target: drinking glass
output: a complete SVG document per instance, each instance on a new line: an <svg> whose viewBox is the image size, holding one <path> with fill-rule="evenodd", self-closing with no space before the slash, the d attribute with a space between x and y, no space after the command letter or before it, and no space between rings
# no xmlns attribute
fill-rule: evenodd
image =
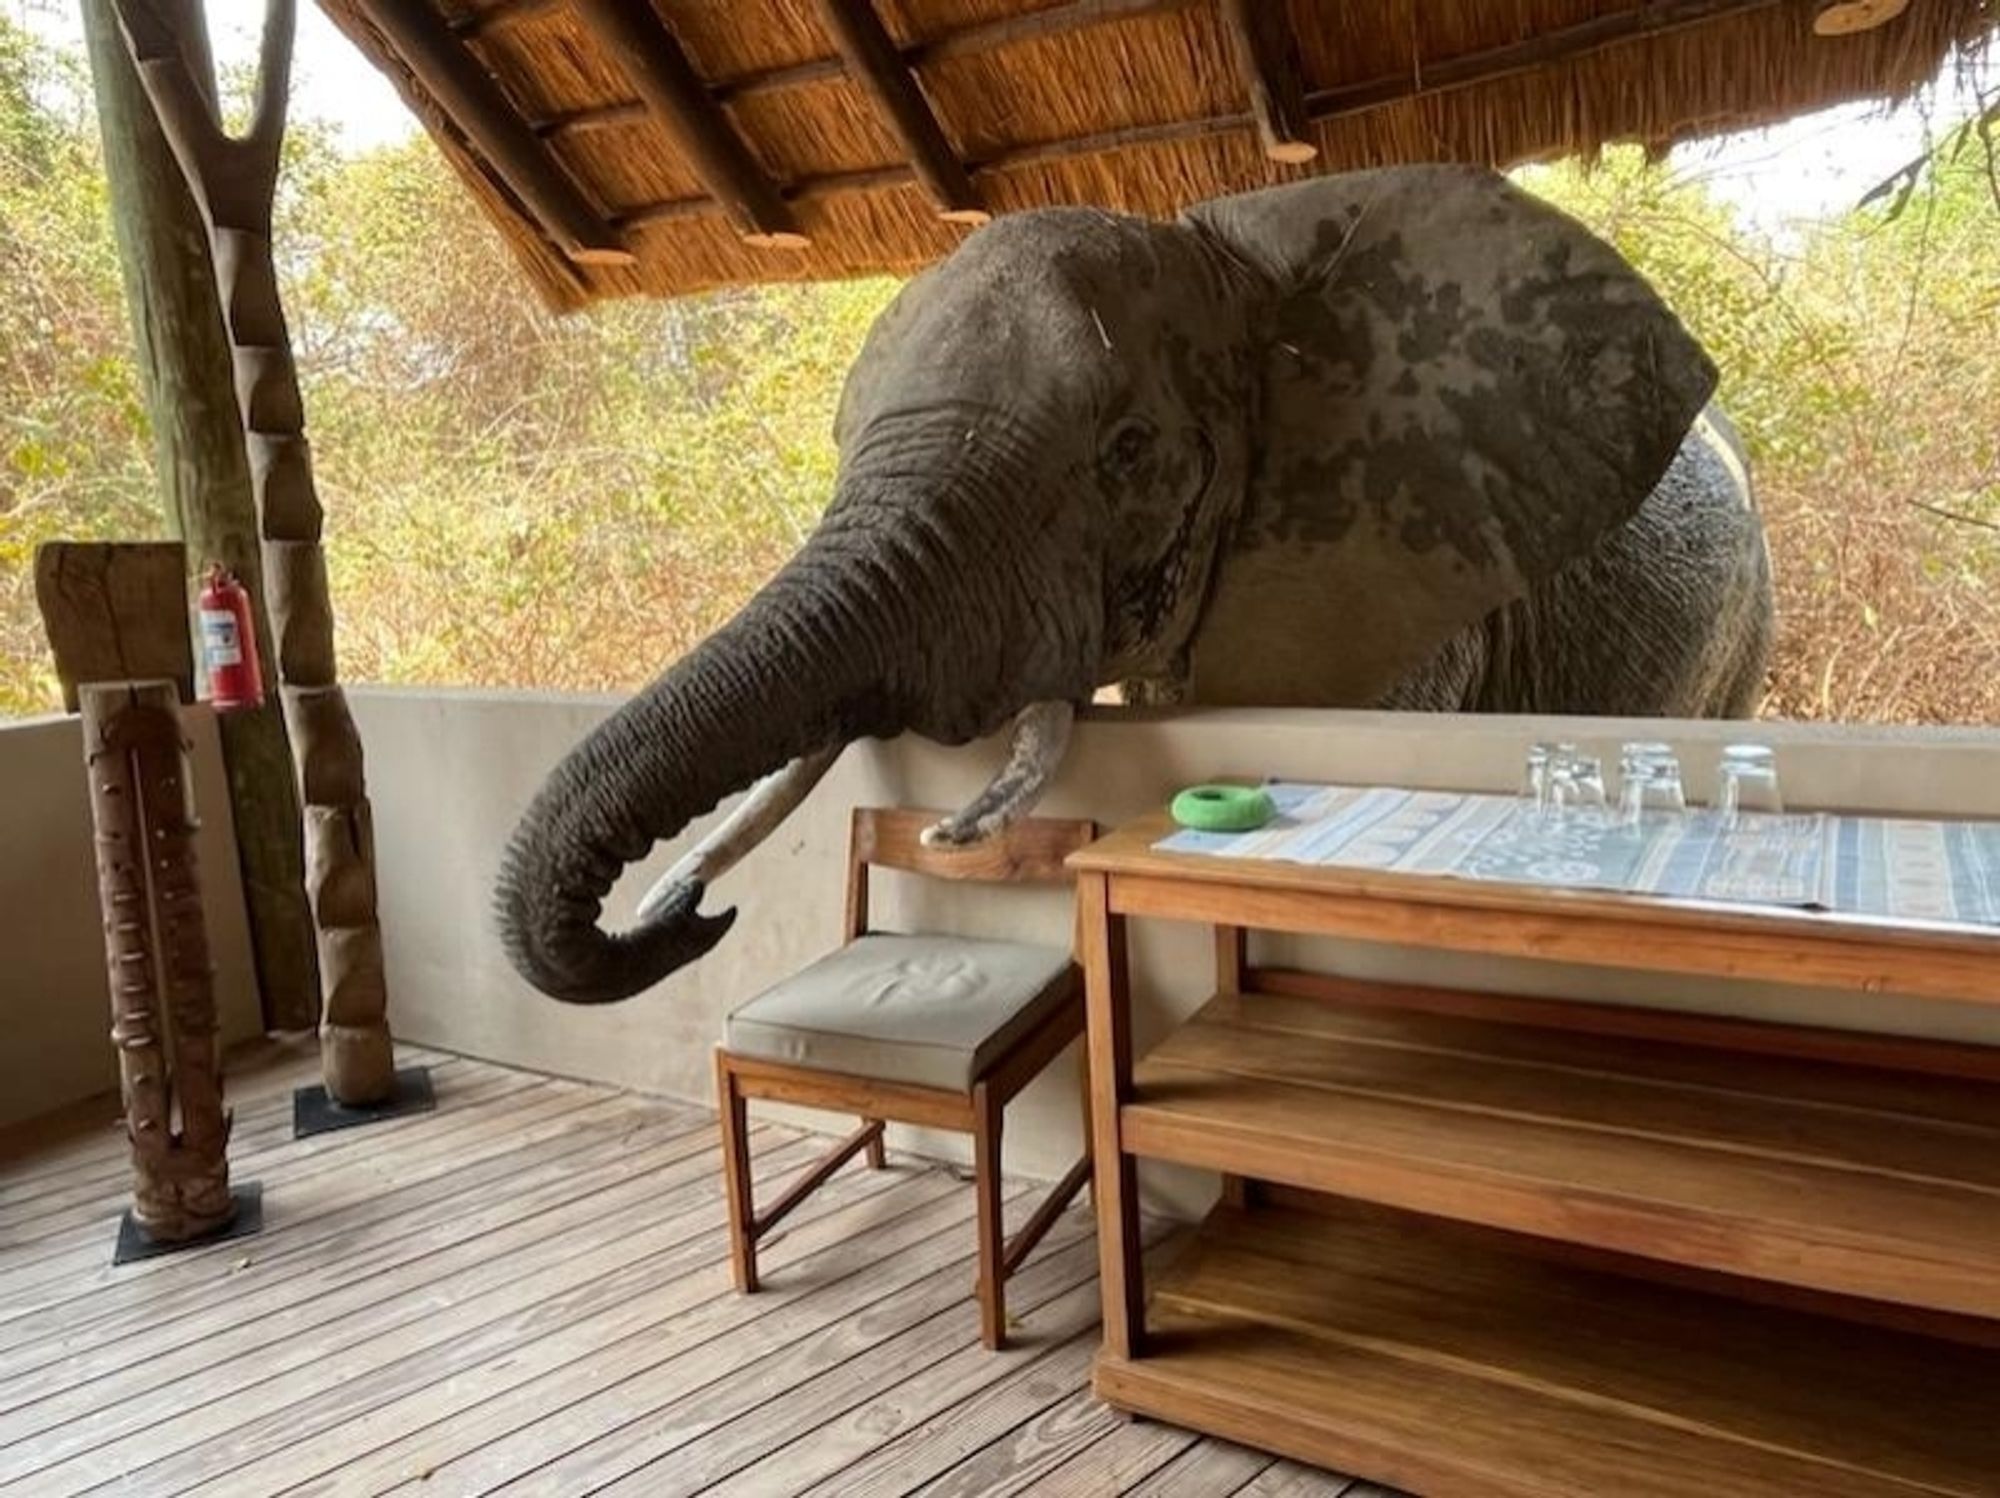
<svg viewBox="0 0 2000 1498"><path fill-rule="evenodd" d="M1556 781L1566 778L1576 752L1575 744L1557 742L1537 742L1528 749L1522 795L1533 804L1537 815L1546 815L1554 805L1554 787Z"/></svg>
<svg viewBox="0 0 2000 1498"><path fill-rule="evenodd" d="M1725 746L1719 766L1717 807L1726 825L1735 825L1743 813L1781 814L1784 810L1774 752L1766 745L1739 745Z"/></svg>
<svg viewBox="0 0 2000 1498"><path fill-rule="evenodd" d="M1586 809L1602 809L1606 804L1606 792L1601 761L1596 755L1572 754L1570 761L1570 783L1576 807Z"/></svg>
<svg viewBox="0 0 2000 1498"><path fill-rule="evenodd" d="M1623 745L1621 760L1619 818L1622 823L1637 826L1649 814L1685 812L1686 800L1679 761L1671 746L1661 742L1634 742Z"/></svg>

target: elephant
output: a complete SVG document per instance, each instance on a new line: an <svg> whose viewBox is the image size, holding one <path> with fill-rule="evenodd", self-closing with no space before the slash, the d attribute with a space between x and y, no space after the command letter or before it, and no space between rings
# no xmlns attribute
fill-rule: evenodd
<svg viewBox="0 0 2000 1498"><path fill-rule="evenodd" d="M1013 727L1010 754L990 785L927 836L948 844L986 837L1033 805L1059 764L1077 706L1114 684L1130 699L1194 703L1673 715L1740 715L1754 703L1772 625L1768 562L1738 447L1712 402L1716 367L1651 286L1608 245L1491 169L1435 164L1337 174L1196 205L1169 223L1084 207L999 216L902 289L870 330L838 405L836 490L815 532L738 614L610 716L555 768L524 814L504 854L495 894L500 938L520 975L553 998L591 1004L630 997L712 949L736 915L700 911L705 889L796 806L849 742L910 732L955 746ZM602 902L623 869L737 791L753 791L653 889L629 931L601 929Z"/></svg>

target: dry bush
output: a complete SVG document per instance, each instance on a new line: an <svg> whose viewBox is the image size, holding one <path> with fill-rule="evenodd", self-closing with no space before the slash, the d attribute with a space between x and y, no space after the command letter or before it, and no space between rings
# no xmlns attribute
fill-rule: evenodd
<svg viewBox="0 0 2000 1498"><path fill-rule="evenodd" d="M1722 366L1721 401L1745 435L1771 550L1779 629L1763 714L1781 718L1908 723L2000 723L2000 429L2000 197L1983 154L1968 136L1966 149L1947 140L1899 210L1869 204L1780 245L1745 231L1695 176L1646 163L1637 151L1612 153L1590 170L1572 166L1528 173L1528 183L1606 235L1657 283Z"/></svg>

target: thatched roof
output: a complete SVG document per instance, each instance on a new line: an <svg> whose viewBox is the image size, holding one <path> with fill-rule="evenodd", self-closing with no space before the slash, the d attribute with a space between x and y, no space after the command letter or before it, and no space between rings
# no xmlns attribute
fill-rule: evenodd
<svg viewBox="0 0 2000 1498"><path fill-rule="evenodd" d="M1953 50L1983 43L2000 23L2000 0L1884 0L1173 0L573 0L321 0L328 12L398 84L553 305L743 283L911 270L947 252L983 214L1079 202L1162 216L1194 201L1322 171L1408 160L1456 159L1505 164L1633 139L1656 146L1858 98L1899 98L1930 80Z"/></svg>

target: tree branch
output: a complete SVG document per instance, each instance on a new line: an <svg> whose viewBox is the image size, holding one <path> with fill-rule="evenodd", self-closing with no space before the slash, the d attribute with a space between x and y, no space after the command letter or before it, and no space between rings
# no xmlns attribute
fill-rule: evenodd
<svg viewBox="0 0 2000 1498"><path fill-rule="evenodd" d="M1967 515L1920 499L1911 499L1906 502L1914 507L1943 519L1995 531L2000 531L2000 523L1979 517Z"/></svg>

